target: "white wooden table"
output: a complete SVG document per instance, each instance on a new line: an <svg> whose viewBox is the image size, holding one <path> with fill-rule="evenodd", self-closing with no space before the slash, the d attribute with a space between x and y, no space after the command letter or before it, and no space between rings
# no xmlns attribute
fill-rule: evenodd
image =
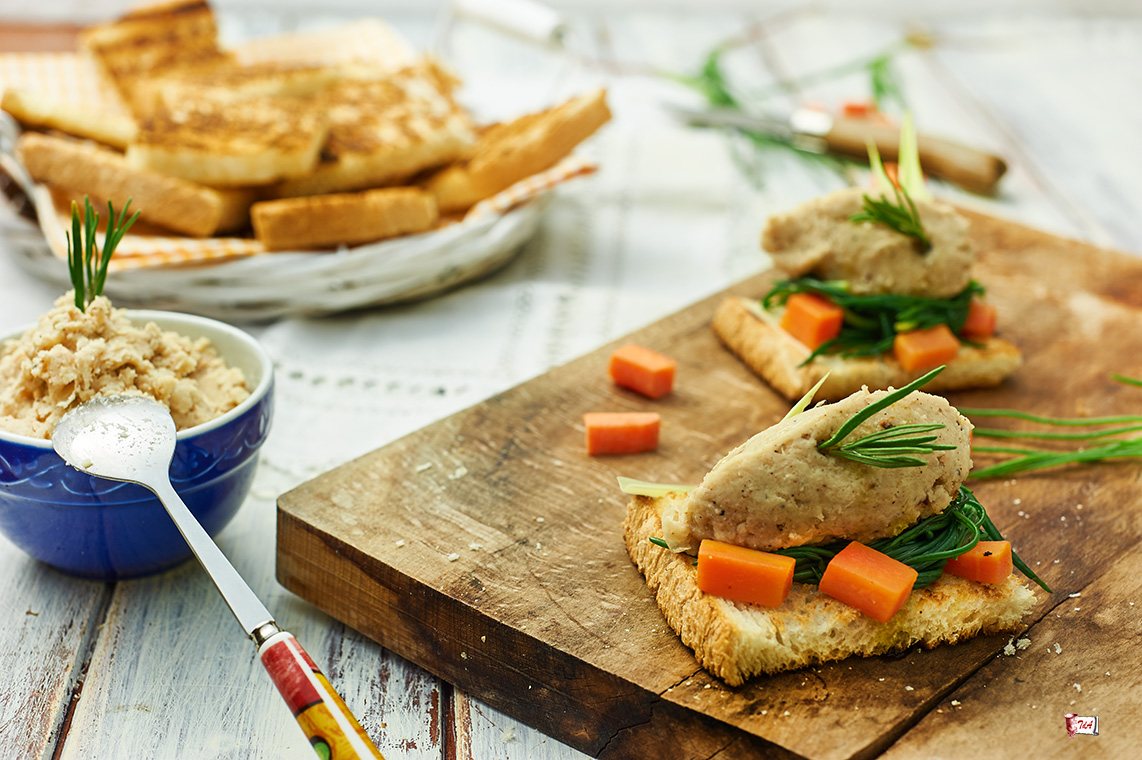
<svg viewBox="0 0 1142 760"><path fill-rule="evenodd" d="M601 81L608 86L615 119L594 142L603 172L560 192L540 233L507 268L475 284L427 302L324 319L292 319L252 327L277 360L278 402L275 423L249 500L218 541L283 625L299 636L388 758L575 758L583 755L496 711L393 655L280 588L274 579L275 498L304 480L585 352L767 266L756 240L765 215L846 183L843 177L778 149L757 159L757 185L746 177L721 134L679 127L658 108L663 99L679 96L679 86L645 74L652 70L690 71L721 40L752 28L758 40L732 57L732 69L752 89L873 54L916 25L935 35L934 48L896 58L907 101L920 130L999 152L1011 165L996 198L982 198L936 183L939 197L1064 236L1142 255L1142 152L1138 148L1142 125L1142 17L989 11L986 4L959 16L873 3L864 12L803 10L781 13L743 2L740 9L567 8L578 52L609 63L567 59L464 22L452 28L448 53L469 84L465 97L489 117L528 110ZM60 576L0 538L0 684L0 758L310 758L312 752L207 578L193 562L152 578L106 585ZM368 12L351 9L289 12L229 1L221 4L224 35L233 39L331 23ZM60 292L17 269L0 242L0 333L34 321ZM802 99L834 104L867 95L867 78L858 74L769 100L778 110ZM417 45L434 40L435 14L389 4L385 15Z"/></svg>

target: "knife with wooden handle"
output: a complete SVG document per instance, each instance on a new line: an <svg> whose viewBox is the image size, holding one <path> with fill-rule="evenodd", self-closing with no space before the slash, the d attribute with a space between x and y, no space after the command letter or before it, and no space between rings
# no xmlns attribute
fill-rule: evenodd
<svg viewBox="0 0 1142 760"><path fill-rule="evenodd" d="M896 127L865 119L837 117L823 111L803 109L794 112L788 120L753 115L726 109L699 110L667 105L667 109L677 117L693 124L730 127L743 130L760 132L788 142L799 149L836 154L861 159L868 158L867 142L873 142L883 160L897 161L900 130ZM970 191L983 194L992 194L1007 168L1005 161L998 156L942 139L921 135L917 139L921 165L927 173L954 183Z"/></svg>

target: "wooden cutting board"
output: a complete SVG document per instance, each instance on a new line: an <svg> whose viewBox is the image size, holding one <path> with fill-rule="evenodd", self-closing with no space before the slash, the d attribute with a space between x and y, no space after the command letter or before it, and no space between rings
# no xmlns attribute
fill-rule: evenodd
<svg viewBox="0 0 1142 760"><path fill-rule="evenodd" d="M765 273L308 482L279 498L278 577L283 585L386 647L518 719L591 755L608 758L871 757L881 753L928 756L957 746L957 756L984 757L979 732L986 731L989 750L1049 758L1087 740L1086 750L1105 757L1128 756L1126 727L1135 725L1142 657L1136 638L1142 625L1140 461L1095 465L972 485L999 527L1052 587L1028 618L1030 646L1009 658L1000 654L1009 637L986 637L928 652L845 661L727 687L704 672L669 628L625 551L620 534L626 499L615 484L618 474L659 482L695 483L727 450L783 417L789 406L720 345L708 326L715 306L729 293L759 297L771 279ZM1142 413L1142 390L1111 381L1111 371L1142 378L1142 261L986 217L970 214L979 254L976 274L998 308L1002 334L1023 348L1026 366L1001 388L950 396L958 405L1004 407L1064 416ZM663 419L660 449L654 454L590 458L583 453L583 412L657 410ZM632 339L680 360L675 393L653 402L613 386L605 373L610 349ZM1069 739L1062 724L1064 712L1101 716L1103 736Z"/></svg>

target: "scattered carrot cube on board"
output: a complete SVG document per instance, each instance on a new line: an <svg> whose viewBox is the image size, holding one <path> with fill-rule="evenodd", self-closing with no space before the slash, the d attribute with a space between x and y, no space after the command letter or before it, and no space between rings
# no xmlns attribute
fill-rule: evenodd
<svg viewBox="0 0 1142 760"><path fill-rule="evenodd" d="M994 306L973 298L969 304L968 314L960 333L967 338L986 338L991 336L995 333L997 321L997 311Z"/></svg>
<svg viewBox="0 0 1142 760"><path fill-rule="evenodd" d="M841 308L824 297L809 293L795 293L787 299L780 323L781 327L799 341L811 349L815 349L824 343L839 336L845 314Z"/></svg>
<svg viewBox="0 0 1142 760"><path fill-rule="evenodd" d="M586 432L586 447L588 455L608 455L640 453L657 450L661 416L657 413L638 412L622 413L594 412L584 414L583 418Z"/></svg>
<svg viewBox="0 0 1142 760"><path fill-rule="evenodd" d="M826 567L819 584L820 591L849 605L881 622L888 622L903 606L909 597L919 573L915 569L855 540L835 555Z"/></svg>
<svg viewBox="0 0 1142 760"><path fill-rule="evenodd" d="M777 607L783 603L791 589L796 562L794 558L756 550L704 538L699 547L697 571L697 585L701 591L729 599L771 607Z"/></svg>
<svg viewBox="0 0 1142 760"><path fill-rule="evenodd" d="M934 327L901 333L896 335L893 346L893 354L904 370L911 371L931 369L951 361L957 356L961 343L946 324L941 324Z"/></svg>
<svg viewBox="0 0 1142 760"><path fill-rule="evenodd" d="M1001 583L1013 573L1013 562L1011 549L1009 541L979 541L975 547L967 552L945 563L944 571L966 579L989 584Z"/></svg>
<svg viewBox="0 0 1142 760"><path fill-rule="evenodd" d="M610 376L617 385L633 390L652 399L657 399L670 393L673 387L677 364L675 359L653 350L637 344L627 344L617 349L611 354L608 370Z"/></svg>

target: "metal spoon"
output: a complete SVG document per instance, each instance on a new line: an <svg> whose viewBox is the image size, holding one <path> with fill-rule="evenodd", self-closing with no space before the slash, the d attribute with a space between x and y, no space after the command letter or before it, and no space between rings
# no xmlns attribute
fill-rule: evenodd
<svg viewBox="0 0 1142 760"><path fill-rule="evenodd" d="M99 477L142 485L155 493L197 558L212 579L241 626L258 647L260 659L319 756L339 760L343 758L383 758L332 686L293 636L279 628L267 610L181 500L171 484L169 470L176 443L176 426L166 406L142 396L119 395L91 400L68 412L57 424L52 435L53 448L73 467Z"/></svg>

